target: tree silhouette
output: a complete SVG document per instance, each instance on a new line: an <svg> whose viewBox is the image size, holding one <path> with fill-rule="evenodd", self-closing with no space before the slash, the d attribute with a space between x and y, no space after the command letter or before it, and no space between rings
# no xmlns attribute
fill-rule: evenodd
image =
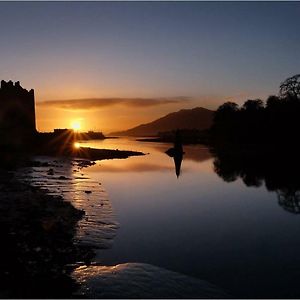
<svg viewBox="0 0 300 300"><path fill-rule="evenodd" d="M218 108L216 112L215 112L213 124L211 129L213 136L216 136L223 140L223 142L229 141L230 142L234 142L236 137L236 127L238 123L238 117L239 107L236 103L232 102L226 102Z"/></svg>
<svg viewBox="0 0 300 300"><path fill-rule="evenodd" d="M300 74L296 74L298 75L295 75L286 79L285 81L281 83L279 93L282 98L289 98L300 99Z"/></svg>
<svg viewBox="0 0 300 300"><path fill-rule="evenodd" d="M231 119L237 111L238 111L239 107L236 103L232 102L227 102L223 104L217 109L214 119L215 122L226 121Z"/></svg>
<svg viewBox="0 0 300 300"><path fill-rule="evenodd" d="M214 170L226 182L236 181L239 177L246 186L258 187L263 184L268 191L276 192L279 205L286 210L293 213L300 213L300 181L299 177L300 163L298 140L300 129L300 74L287 79L280 85L279 96L269 96L265 105L261 99L247 100L240 108L236 103L227 102L220 106L215 113L214 122L210 131L213 147L212 151L215 157L214 164Z"/></svg>
<svg viewBox="0 0 300 300"><path fill-rule="evenodd" d="M262 100L258 99L254 100L248 100L244 103L242 108L248 112L257 113L255 112L262 111L264 107L263 102Z"/></svg>
<svg viewBox="0 0 300 300"><path fill-rule="evenodd" d="M265 104L261 99L252 100L248 100L240 107L235 103L231 102L227 102L221 105L215 113L213 124L210 131L212 144L229 144L274 145L278 143L296 144L298 134L300 130L300 74L286 79L280 86L279 96L269 96Z"/></svg>
<svg viewBox="0 0 300 300"><path fill-rule="evenodd" d="M266 102L266 108L269 110L279 110L281 105L281 99L279 97L272 95L270 96L269 96Z"/></svg>
<svg viewBox="0 0 300 300"><path fill-rule="evenodd" d="M287 211L295 214L299 214L300 212L300 191L298 190L294 190L284 189L282 190L277 190L276 192L278 200L279 205L285 209Z"/></svg>

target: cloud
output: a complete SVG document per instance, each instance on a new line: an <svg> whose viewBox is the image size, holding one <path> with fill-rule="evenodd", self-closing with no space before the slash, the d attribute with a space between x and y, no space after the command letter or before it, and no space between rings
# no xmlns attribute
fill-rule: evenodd
<svg viewBox="0 0 300 300"><path fill-rule="evenodd" d="M44 107L51 107L68 110L80 110L99 109L103 107L113 106L118 105L137 108L142 107L148 107L162 105L175 104L179 104L191 100L191 97L182 96L177 97L163 98L91 98L79 99L57 100L50 100L41 102L37 102L37 105Z"/></svg>

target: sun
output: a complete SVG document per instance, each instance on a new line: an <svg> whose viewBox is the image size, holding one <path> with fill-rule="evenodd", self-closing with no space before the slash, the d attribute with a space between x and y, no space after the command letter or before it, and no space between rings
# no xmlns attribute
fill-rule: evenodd
<svg viewBox="0 0 300 300"><path fill-rule="evenodd" d="M71 128L75 131L79 131L81 128L81 124L77 119L76 121L72 121L71 124Z"/></svg>
<svg viewBox="0 0 300 300"><path fill-rule="evenodd" d="M75 141L74 146L77 150L78 149L80 148L80 143L76 142Z"/></svg>

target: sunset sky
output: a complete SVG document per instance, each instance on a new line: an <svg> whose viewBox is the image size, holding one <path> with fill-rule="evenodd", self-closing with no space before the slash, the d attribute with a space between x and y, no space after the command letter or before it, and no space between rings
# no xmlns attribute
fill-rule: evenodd
<svg viewBox="0 0 300 300"><path fill-rule="evenodd" d="M105 132L128 128L154 119L172 111L199 106L215 109L220 104L228 100L241 103L247 99L260 98L264 99L270 94L277 93L280 82L286 78L300 72L300 3L294 2L213 2L42 2L0 2L0 79L20 81L24 88L35 88L37 125L39 131L49 131L55 128L69 127L73 121L80 122L82 130L101 130Z"/></svg>

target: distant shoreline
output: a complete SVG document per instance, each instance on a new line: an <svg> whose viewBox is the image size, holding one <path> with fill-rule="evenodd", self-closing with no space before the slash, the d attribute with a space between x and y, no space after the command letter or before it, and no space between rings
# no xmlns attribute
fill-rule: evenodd
<svg viewBox="0 0 300 300"><path fill-rule="evenodd" d="M92 160L116 159L125 159L131 156L140 156L145 155L144 153L136 151L121 150L115 149L117 150L105 149L99 149L84 147L80 147L80 148L73 150L73 155L71 155L71 157L80 158L86 158Z"/></svg>

